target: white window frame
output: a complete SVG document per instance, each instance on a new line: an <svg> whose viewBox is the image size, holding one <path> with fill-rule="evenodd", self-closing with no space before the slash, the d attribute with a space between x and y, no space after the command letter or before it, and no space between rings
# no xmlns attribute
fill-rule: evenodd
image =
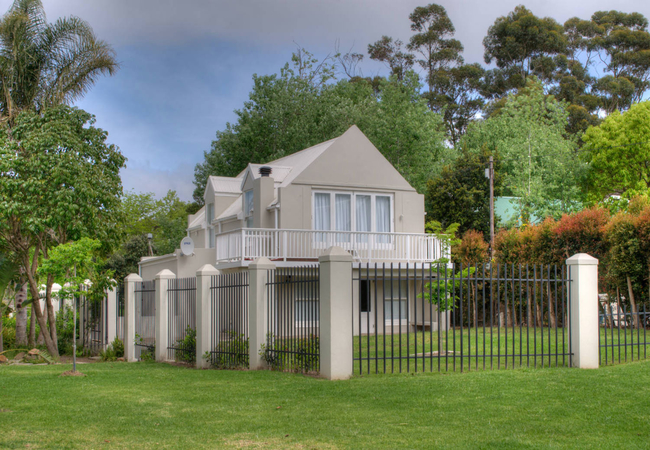
<svg viewBox="0 0 650 450"><path fill-rule="evenodd" d="M333 234L337 244L344 248L350 248L353 242L340 241L336 240L337 233L348 233L344 231L338 231L334 229L336 225L335 218L335 194L346 194L351 195L351 228L353 233L377 233L376 208L376 197L388 197L390 200L390 229L389 233L394 233L395 227L395 210L394 193L390 192L357 191L341 190L330 190L314 189L312 192L311 204L312 230L317 231L323 231L328 235ZM315 194L330 194L330 230L315 230L315 217L316 213L315 206ZM371 196L371 231L364 231L358 232L356 229L356 196ZM393 244L393 240L389 238L387 243L373 242L373 248L392 248ZM353 239L354 244L356 248L366 248L371 242L360 242L359 240ZM328 241L326 238L325 242L314 242L314 247L327 247Z"/></svg>
<svg viewBox="0 0 650 450"><path fill-rule="evenodd" d="M400 285L398 291L398 299L393 295L392 299L393 303L403 303L405 306L405 317L392 319L392 311L389 305L388 309L386 304L390 305L391 301L391 292L386 290L387 286L390 290L391 284L390 279L385 279L382 284L383 295L384 303L383 310L385 325L388 326L401 326L408 325L409 321L409 316L410 311L408 306L410 289L409 284L407 280L393 281L393 283L399 283ZM391 314L391 318L389 319L386 314L387 310L390 310ZM402 286L405 286L406 291L402 292Z"/></svg>

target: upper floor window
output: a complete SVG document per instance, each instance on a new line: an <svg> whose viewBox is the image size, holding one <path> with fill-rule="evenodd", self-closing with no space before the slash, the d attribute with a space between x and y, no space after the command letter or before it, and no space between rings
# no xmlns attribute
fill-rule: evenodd
<svg viewBox="0 0 650 450"><path fill-rule="evenodd" d="M245 225L248 229L253 227L253 190L244 192L244 209Z"/></svg>
<svg viewBox="0 0 650 450"><path fill-rule="evenodd" d="M212 226L212 223L214 219L214 203L209 203L206 207L206 214L207 226L206 231L208 238L208 248L215 248L214 235L214 230Z"/></svg>
<svg viewBox="0 0 650 450"><path fill-rule="evenodd" d="M384 194L335 192L314 192L313 203L313 226L314 230L348 232L352 231L365 232L389 233L393 231L392 196ZM350 233L336 233L336 240L340 242L350 242ZM355 238L359 242L368 242L368 234L360 234ZM389 242L389 235L375 237L375 242ZM325 239L325 234L320 238Z"/></svg>

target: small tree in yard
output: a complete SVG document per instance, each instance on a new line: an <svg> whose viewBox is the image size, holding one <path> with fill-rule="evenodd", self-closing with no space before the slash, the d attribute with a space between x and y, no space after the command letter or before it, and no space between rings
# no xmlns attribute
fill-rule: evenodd
<svg viewBox="0 0 650 450"><path fill-rule="evenodd" d="M84 295L88 303L97 303L103 300L106 290L117 284L111 278L112 272L102 273L103 264L99 254L101 245L99 241L87 238L83 238L78 241L66 243L53 248L49 252L49 257L43 261L38 271L40 275L53 279L64 287L58 293L60 299L75 299L73 309L75 316L73 320L76 326L76 299ZM73 336L73 358L76 358L76 328Z"/></svg>
<svg viewBox="0 0 650 450"><path fill-rule="evenodd" d="M45 311L37 300L32 303L48 352L53 356L58 356L56 323L52 300L52 288L55 278L54 274L39 272L39 266L49 260L52 247L87 236L97 237L102 243L101 252L107 252L115 238L116 223L119 219L118 209L122 188L119 172L126 160L116 147L106 143L107 133L93 126L94 118L85 111L65 106L59 106L39 113L25 112L18 115L12 128L0 128L0 244L14 254L27 280L32 299L38 299L41 285L45 284Z"/></svg>

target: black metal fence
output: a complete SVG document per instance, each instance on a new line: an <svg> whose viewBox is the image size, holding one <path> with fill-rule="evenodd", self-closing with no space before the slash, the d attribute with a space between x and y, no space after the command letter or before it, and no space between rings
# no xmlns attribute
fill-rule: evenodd
<svg viewBox="0 0 650 450"><path fill-rule="evenodd" d="M601 302L599 306L599 338L600 364L604 365L646 359L650 348L650 343L647 338L647 332L650 328L650 313L646 312L646 305L631 311L624 306L617 302Z"/></svg>
<svg viewBox="0 0 650 450"><path fill-rule="evenodd" d="M82 295L80 305L80 330L82 334L82 341L84 349L91 354L96 355L105 348L108 338L108 328L107 299L104 298L100 301L94 301Z"/></svg>
<svg viewBox="0 0 650 450"><path fill-rule="evenodd" d="M264 359L274 369L308 372L318 372L320 368L320 323L319 312L320 308L319 293L319 266L303 266L305 267L281 268L269 271L267 287L268 317L267 328L268 332L264 352Z"/></svg>
<svg viewBox="0 0 650 450"><path fill-rule="evenodd" d="M196 278L190 277L191 278L173 279L168 280L168 359L188 363L194 363L196 360Z"/></svg>
<svg viewBox="0 0 650 450"><path fill-rule="evenodd" d="M365 264L353 271L353 361L355 374L430 371L462 371L524 367L569 366L571 352L567 324L570 303L568 285L570 279L567 266L477 265L471 266L438 264L410 265Z"/></svg>
<svg viewBox="0 0 650 450"><path fill-rule="evenodd" d="M124 284L122 283L115 288L116 290L115 321L116 319L115 327L116 337L124 343L125 335L124 337L125 323L125 307Z"/></svg>
<svg viewBox="0 0 650 450"><path fill-rule="evenodd" d="M155 356L155 282L153 280L136 283L135 294L135 355L136 359L145 360L153 360Z"/></svg>
<svg viewBox="0 0 650 450"><path fill-rule="evenodd" d="M249 368L249 340L248 319L249 297L249 276L248 271L238 273L224 274L213 276L211 280L211 349L209 357L210 364L215 367L224 368L235 368L240 367Z"/></svg>

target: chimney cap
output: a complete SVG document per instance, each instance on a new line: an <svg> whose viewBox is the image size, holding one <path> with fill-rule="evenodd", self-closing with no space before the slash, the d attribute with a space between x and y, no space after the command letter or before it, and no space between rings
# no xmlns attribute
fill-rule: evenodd
<svg viewBox="0 0 650 450"><path fill-rule="evenodd" d="M259 168L259 174L263 177L268 177L270 176L272 172L272 168L268 166L263 166Z"/></svg>

